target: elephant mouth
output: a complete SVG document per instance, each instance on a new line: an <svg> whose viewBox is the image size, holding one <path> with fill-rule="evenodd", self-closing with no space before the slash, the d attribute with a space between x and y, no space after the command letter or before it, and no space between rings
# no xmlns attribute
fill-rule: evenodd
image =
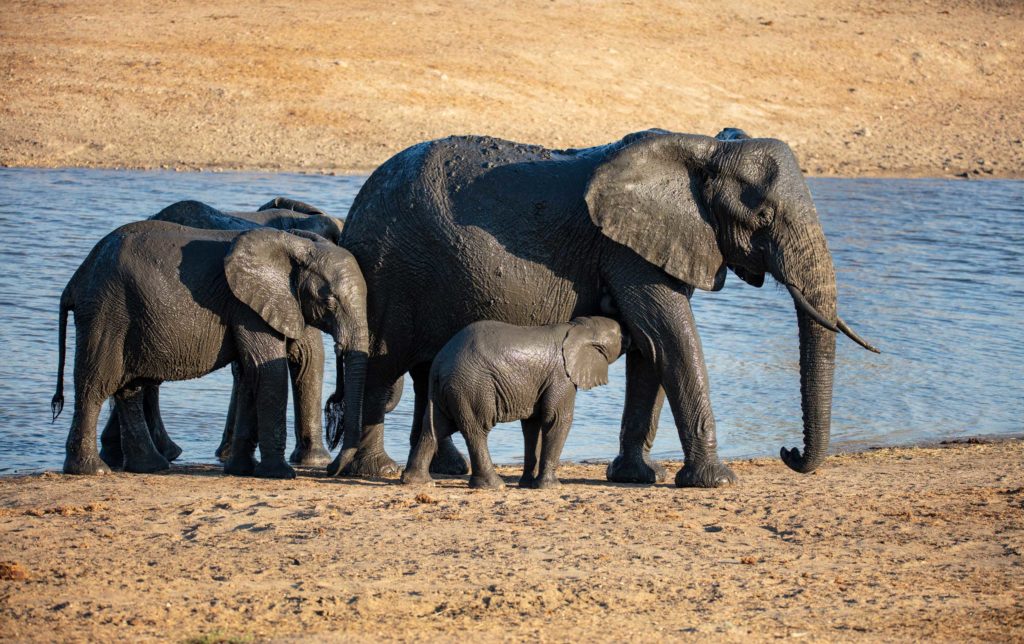
<svg viewBox="0 0 1024 644"><path fill-rule="evenodd" d="M752 286L760 288L764 284L765 274L763 271L756 271L745 268L741 266L729 264L729 267L740 279Z"/></svg>

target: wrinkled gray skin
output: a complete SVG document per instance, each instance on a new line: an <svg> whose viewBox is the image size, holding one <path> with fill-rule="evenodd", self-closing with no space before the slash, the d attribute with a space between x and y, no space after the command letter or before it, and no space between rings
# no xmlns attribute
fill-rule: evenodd
<svg viewBox="0 0 1024 644"><path fill-rule="evenodd" d="M246 416L237 425L231 457L225 465L226 473L290 479L295 472L284 459L288 369L287 341L303 338L308 324L332 335L339 358L344 353L347 384L344 403L352 411L346 431L358 436L368 340L365 311L366 286L352 254L311 233L291 234L265 228L242 232L202 230L156 220L123 225L99 242L73 276L62 294L60 312L60 356L57 391L53 400L54 418L63 407L63 379L68 311L75 311L76 342L75 369L75 412L68 439L64 472L75 474L98 474L109 470L96 451L96 422L103 400L115 396L125 471L152 472L168 468L168 461L152 442L144 413L144 388L166 381L196 378L236 361L240 367L239 413ZM262 456L258 465L253 458L257 442Z"/></svg>
<svg viewBox="0 0 1024 644"><path fill-rule="evenodd" d="M622 352L623 340L619 323L607 317L583 317L566 324L524 327L493 321L475 322L456 334L435 356L429 375L428 405L419 439L412 449L401 481L408 484L430 484L429 466L439 439L460 431L466 440L472 464L471 488L500 488L504 486L491 461L486 436L496 423L521 420L525 443L524 472L519 482L520 487L546 488L558 486L557 472L561 451L572 423L577 387L587 389L608 383L608 367Z"/></svg>
<svg viewBox="0 0 1024 644"><path fill-rule="evenodd" d="M599 314L604 294L636 346L627 356L627 389L620 436L620 451L606 474L612 481L653 482L665 474L649 455L663 401L669 401L686 460L674 481L680 486L714 487L736 481L732 471L719 461L707 372L690 305L693 289L720 290L729 266L746 282L760 287L767 272L790 289L797 306L805 451L783 449L782 458L794 471L811 472L823 461L828 448L836 329L849 330L836 316L836 283L832 260L807 186L792 151L781 141L725 134L722 139L652 130L601 147L558 151L485 137L450 137L413 146L388 160L365 182L348 215L342 241L362 265L369 289L368 312L371 336L363 431L358 445L348 443L327 471L363 475L396 470L383 448L383 412L388 385L406 370L413 374L418 401L425 394L427 366L449 338L474 320L491 319L524 326L563 323L579 316ZM418 402L412 436L418 438L423 406ZM450 442L439 441L439 456L455 451Z"/></svg>
<svg viewBox="0 0 1024 644"><path fill-rule="evenodd" d="M202 229L225 230L249 230L262 226L285 230L301 230L317 234L336 244L340 241L342 224L319 209L303 202L283 197L278 197L261 206L257 212L223 212L199 201L182 201L174 203L150 218ZM296 443L288 461L301 466L324 466L332 459L323 444L320 408L324 361L320 332L309 326L301 339L288 342L289 369L292 383ZM154 445L171 462L180 455L181 450L168 436L159 411L159 389L148 385L144 390L144 411ZM112 468L121 469L124 460L117 412L111 413L102 433L100 457ZM221 442L216 451L216 456L223 461L227 460L233 440L234 426L240 416L236 413L239 385L236 365L231 365L235 377L228 414Z"/></svg>

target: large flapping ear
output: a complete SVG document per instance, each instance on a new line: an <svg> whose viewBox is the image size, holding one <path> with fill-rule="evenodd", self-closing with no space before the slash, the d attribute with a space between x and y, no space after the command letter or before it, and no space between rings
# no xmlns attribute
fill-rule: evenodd
<svg viewBox="0 0 1024 644"><path fill-rule="evenodd" d="M563 340L562 349L563 360L566 373L572 382L580 389L586 390L608 383L608 360L595 344L592 330L583 325L572 324Z"/></svg>
<svg viewBox="0 0 1024 644"><path fill-rule="evenodd" d="M303 334L305 323L292 280L292 271L300 255L312 242L284 232L267 228L258 228L237 237L224 261L225 273L229 287L236 297L251 308L270 326L288 338L297 339Z"/></svg>
<svg viewBox="0 0 1024 644"><path fill-rule="evenodd" d="M607 237L628 247L645 259L680 280L705 290L719 290L724 283L725 271L724 259L716 240L716 230L702 195L709 160L718 142L709 137L668 133L656 133L624 144L597 166L586 187L585 198L591 219Z"/></svg>

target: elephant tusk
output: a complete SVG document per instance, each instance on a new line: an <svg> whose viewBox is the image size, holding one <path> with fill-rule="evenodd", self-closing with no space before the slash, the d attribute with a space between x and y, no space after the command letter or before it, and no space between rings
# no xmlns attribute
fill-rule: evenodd
<svg viewBox="0 0 1024 644"><path fill-rule="evenodd" d="M868 350L877 354L880 354L880 350L864 340L847 325L841 318L837 317L837 328L841 331L856 343Z"/></svg>
<svg viewBox="0 0 1024 644"><path fill-rule="evenodd" d="M835 333L839 333L839 328L834 324L825 319L806 299L800 290L787 282L786 287L800 310L801 310L822 326L827 329Z"/></svg>

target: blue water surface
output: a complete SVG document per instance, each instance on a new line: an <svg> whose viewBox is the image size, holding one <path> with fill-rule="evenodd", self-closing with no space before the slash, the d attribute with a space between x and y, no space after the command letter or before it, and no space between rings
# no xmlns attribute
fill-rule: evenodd
<svg viewBox="0 0 1024 644"><path fill-rule="evenodd" d="M1020 434L1024 409L1024 331L1019 317L1024 309L1024 181L811 179L809 183L837 266L840 315L884 353L873 355L841 337L838 343L833 414L833 451L982 435ZM251 210L279 194L310 202L343 217L365 177L280 174L140 171L0 169L0 474L61 467L74 390L68 369L66 414L51 425L49 404L56 382L58 298L65 284L92 246L114 227L150 216L177 199L199 199L222 209ZM693 304L708 364L721 456L731 458L777 454L779 447L802 444L797 333L791 298L769 280L763 289L750 288L731 275L721 293L696 293ZM198 380L163 384L161 398L165 421L174 439L184 448L183 462L213 462L231 388L228 369ZM579 394L574 424L562 457L571 460L611 458L617 451L619 422L624 396L624 360L613 366L610 385ZM411 382L405 398L387 420L386 449L399 462L407 456L412 407ZM516 423L492 431L490 445L495 462L522 462L522 438ZM658 458L682 458L674 423L666 404L654 452ZM326 369L325 396L333 389L334 369ZM74 351L74 333L69 333L69 365Z"/></svg>

